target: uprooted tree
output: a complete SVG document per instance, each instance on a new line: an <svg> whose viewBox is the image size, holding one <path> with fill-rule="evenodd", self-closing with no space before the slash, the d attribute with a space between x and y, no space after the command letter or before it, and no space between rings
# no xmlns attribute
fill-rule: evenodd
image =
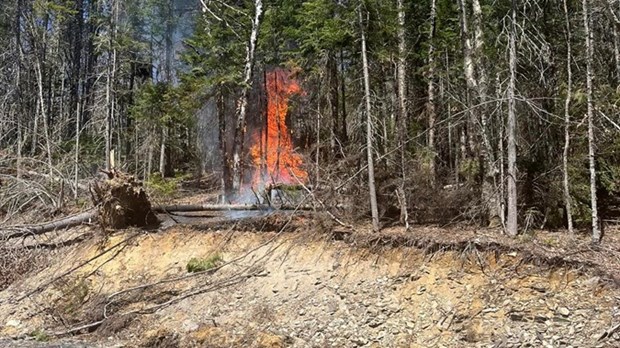
<svg viewBox="0 0 620 348"><path fill-rule="evenodd" d="M98 212L99 222L104 226L114 228L125 228L131 226L143 227L156 225L159 221L154 213L150 202L142 183L133 176L116 170L112 170L103 173L108 177L105 180L97 181L91 186L91 192L94 205L98 208Z"/></svg>

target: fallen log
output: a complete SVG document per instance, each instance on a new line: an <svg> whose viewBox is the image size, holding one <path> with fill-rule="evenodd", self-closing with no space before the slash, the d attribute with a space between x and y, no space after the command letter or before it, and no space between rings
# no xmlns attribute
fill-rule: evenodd
<svg viewBox="0 0 620 348"><path fill-rule="evenodd" d="M49 232L66 229L88 223L99 222L99 212L96 207L87 211L50 222L38 224L0 227L0 240L4 240L44 234ZM159 213L192 212L210 211L215 212L238 211L264 211L287 210L312 210L313 208L308 206L298 207L290 207L288 206L277 208L267 205L245 205L239 204L233 205L211 204L204 204L200 205L174 205L156 206L152 208L152 212Z"/></svg>
<svg viewBox="0 0 620 348"><path fill-rule="evenodd" d="M211 211L262 211L285 210L313 210L314 208L310 206L292 206L286 205L278 207L265 204L254 204L250 205L242 204L192 204L190 205L170 205L156 206L152 208L153 211L158 213L175 212L188 212Z"/></svg>
<svg viewBox="0 0 620 348"><path fill-rule="evenodd" d="M0 228L0 239L4 240L29 236L39 235L58 230L65 229L96 221L97 217L97 209L92 209L87 211L58 220L41 224L14 226Z"/></svg>

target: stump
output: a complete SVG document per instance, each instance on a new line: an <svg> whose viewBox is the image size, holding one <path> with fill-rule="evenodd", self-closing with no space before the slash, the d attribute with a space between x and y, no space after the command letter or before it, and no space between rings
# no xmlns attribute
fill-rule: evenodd
<svg viewBox="0 0 620 348"><path fill-rule="evenodd" d="M95 204L98 208L100 221L104 226L117 229L133 226L138 227L145 227L157 225L160 222L152 210L151 204L142 183L133 176L113 169L109 172L105 171L106 178L93 184L91 193Z"/></svg>

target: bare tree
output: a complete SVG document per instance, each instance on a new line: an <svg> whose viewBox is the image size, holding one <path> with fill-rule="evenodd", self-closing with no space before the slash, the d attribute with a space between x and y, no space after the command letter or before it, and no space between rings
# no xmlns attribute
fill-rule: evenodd
<svg viewBox="0 0 620 348"><path fill-rule="evenodd" d="M362 10L360 7L359 12L359 21L361 33L361 47L364 83L364 92L366 119L366 139L367 155L368 179L369 195L371 210L373 228L374 232L379 230L379 222L377 201L375 183L375 179L373 153L373 132L370 97L370 81L367 55L366 38L362 14Z"/></svg>
<svg viewBox="0 0 620 348"><path fill-rule="evenodd" d="M434 186L436 172L435 165L436 158L435 139L436 108L435 103L435 56L434 58L435 50L435 44L434 46L436 23L436 0L431 0L430 19L430 30L428 60L429 67L428 76L428 91L427 89L428 97L427 107L428 119L428 148L431 153L430 164L430 171L431 181Z"/></svg>
<svg viewBox="0 0 620 348"><path fill-rule="evenodd" d="M474 37L473 54L475 69L477 73L476 89L478 100L477 108L479 117L480 133L482 139L481 156L484 167L484 175L482 185L482 200L486 206L486 214L490 224L495 226L497 218L502 225L506 224L502 204L501 189L498 188L497 177L500 171L498 163L496 163L489 132L488 118L487 113L488 76L484 62L484 38L482 10L479 0L472 0L474 26L475 30ZM503 185L502 181L499 182Z"/></svg>
<svg viewBox="0 0 620 348"><path fill-rule="evenodd" d="M110 21L110 31L108 39L109 49L108 55L109 53L110 60L107 65L106 84L106 106L107 110L105 126L105 164L106 170L110 170L112 162L111 154L112 148L113 126L115 114L115 104L114 85L117 66L117 53L115 40L116 38L118 7L118 0L110 0L110 6L112 13Z"/></svg>
<svg viewBox="0 0 620 348"><path fill-rule="evenodd" d="M468 125L469 132L467 139L468 149L470 153L473 153L474 147L473 129L476 122L475 110L473 109L471 101L472 95L477 89L477 82L474 73L474 65L472 55L472 46L468 28L467 9L465 0L458 0L460 11L461 36L463 53L463 66L467 89L466 91L467 101ZM462 137L466 137L463 129L462 133Z"/></svg>
<svg viewBox="0 0 620 348"><path fill-rule="evenodd" d="M517 177L516 154L516 125L515 100L516 66L517 62L516 51L516 0L512 0L511 13L511 24L509 38L509 64L510 76L508 90L508 109L507 132L507 197L508 201L507 206L507 217L506 232L512 236L516 236L518 233L517 185L516 187Z"/></svg>
<svg viewBox="0 0 620 348"><path fill-rule="evenodd" d="M400 221L407 229L409 228L407 198L405 192L405 185L407 178L406 171L406 145L407 123L407 106L406 83L406 56L405 19L405 12L403 4L403 0L397 0L398 20L398 40L399 44L398 49L399 55L397 65L398 93L399 118L398 137L398 143L400 156L401 176L401 183L398 189L398 194L400 198ZM431 103L430 91L432 83L432 80L429 84L429 103ZM430 115L429 117L429 126L433 132L433 125L430 124ZM434 18L432 27L434 28ZM432 137L429 133L429 139ZM433 0L434 5L436 0Z"/></svg>
<svg viewBox="0 0 620 348"><path fill-rule="evenodd" d="M248 97L252 83L255 59L255 51L260 27L263 8L262 0L255 0L254 3L255 10L250 37L246 47L246 54L244 70L244 77L242 91L238 107L238 113L234 136L233 151L233 166L232 170L233 180L233 190L237 191L241 188L242 176L242 155L244 143Z"/></svg>
<svg viewBox="0 0 620 348"><path fill-rule="evenodd" d="M569 233L573 234L573 224L570 191L568 169L568 157L570 145L570 113L569 108L572 95L572 70L571 65L572 61L571 44L571 40L572 36L568 9L567 0L563 0L567 38L567 60L566 64L567 78L567 88L565 101L564 134L564 144L562 160L563 182L564 200Z"/></svg>
<svg viewBox="0 0 620 348"><path fill-rule="evenodd" d="M593 100L592 96L593 92L593 69L592 65L593 53L592 34L590 28L590 20L588 0L582 0L583 22L585 35L586 55L586 83L587 105L588 135L588 152L590 179L591 212L592 226L592 243L599 243L601 238L601 232L598 219L596 188L596 175L595 156L594 143L593 106Z"/></svg>

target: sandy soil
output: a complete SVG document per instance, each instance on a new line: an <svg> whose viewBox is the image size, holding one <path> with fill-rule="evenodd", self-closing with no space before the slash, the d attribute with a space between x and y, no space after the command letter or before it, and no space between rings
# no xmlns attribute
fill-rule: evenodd
<svg viewBox="0 0 620 348"><path fill-rule="evenodd" d="M541 234L537 244L531 241L512 242L513 251L479 247L484 243L455 248L456 239L443 238L446 248L407 242L401 235L417 235L418 241L448 231L425 228L408 232L388 230L380 243L362 232L332 233L305 216L295 220L297 228L285 233L238 225L202 226L175 225L162 231L125 230L104 235L92 229L88 240L51 251L47 264L0 292L0 337L20 339L16 341L0 341L0 346L23 347L60 346L145 347L513 347L606 347L618 344L618 333L610 332L620 321L620 292L609 274L597 267L577 262L543 262L526 251L552 246L563 251L563 239L551 240L554 234ZM218 256L213 268L202 273L188 273L186 267L191 258L212 259ZM487 235L479 231L460 231L479 235L478 241L486 241ZM83 330L71 330L93 324Z"/></svg>

